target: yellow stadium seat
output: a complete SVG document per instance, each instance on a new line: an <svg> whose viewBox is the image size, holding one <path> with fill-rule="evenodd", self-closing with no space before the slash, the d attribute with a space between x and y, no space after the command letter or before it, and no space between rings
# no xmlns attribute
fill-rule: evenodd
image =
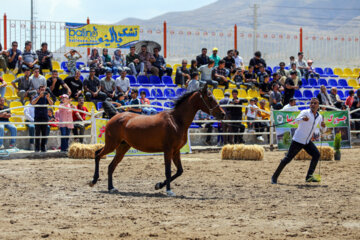
<svg viewBox="0 0 360 240"><path fill-rule="evenodd" d="M174 64L173 69L173 74L177 73L176 72L176 70L177 68L183 66L180 64Z"/></svg>
<svg viewBox="0 0 360 240"><path fill-rule="evenodd" d="M16 108L18 109L11 110L11 112L17 115L24 115L24 108ZM19 101L12 101L11 103L10 101L10 106L9 106L10 108L23 106L21 102Z"/></svg>
<svg viewBox="0 0 360 240"><path fill-rule="evenodd" d="M24 73L20 73L15 76L18 78L24 76Z"/></svg>
<svg viewBox="0 0 360 240"><path fill-rule="evenodd" d="M359 76L360 72L360 68L355 68L354 67L353 72L356 76L357 78Z"/></svg>
<svg viewBox="0 0 360 240"><path fill-rule="evenodd" d="M248 95L245 89L238 89L239 92L238 97L241 98L248 98Z"/></svg>
<svg viewBox="0 0 360 240"><path fill-rule="evenodd" d="M233 98L232 93L232 89L226 89L224 93L225 95L225 93L229 93L230 94L230 98Z"/></svg>
<svg viewBox="0 0 360 240"><path fill-rule="evenodd" d="M18 97L14 95L12 87L6 87L5 96L4 95L5 99L10 100L16 99Z"/></svg>
<svg viewBox="0 0 360 240"><path fill-rule="evenodd" d="M66 74L60 74L59 77L60 78L63 80L65 80L65 78L66 78L70 75Z"/></svg>
<svg viewBox="0 0 360 240"><path fill-rule="evenodd" d="M59 62L55 61L52 61L52 65L54 70L56 70L60 73L64 72L61 68Z"/></svg>
<svg viewBox="0 0 360 240"><path fill-rule="evenodd" d="M248 92L248 97L251 98L257 97L258 99L260 96L260 95L258 91L251 89L249 89Z"/></svg>
<svg viewBox="0 0 360 240"><path fill-rule="evenodd" d="M53 75L49 74L47 74L43 77L45 77L45 79L47 79L51 77Z"/></svg>
<svg viewBox="0 0 360 240"><path fill-rule="evenodd" d="M224 98L224 94L222 90L220 89L214 89L213 92L213 94L217 100L220 100Z"/></svg>
<svg viewBox="0 0 360 240"><path fill-rule="evenodd" d="M351 79L349 80L348 81L348 85L351 87L355 88L359 88L359 85L357 80L355 79Z"/></svg>
<svg viewBox="0 0 360 240"><path fill-rule="evenodd" d="M27 128L25 124L25 123L23 124L14 124L14 125L17 129L17 131L25 131ZM9 120L11 122L24 122L24 119L21 117L10 117Z"/></svg>
<svg viewBox="0 0 360 240"><path fill-rule="evenodd" d="M350 68L344 68L344 76L349 77L356 77L356 76Z"/></svg>
<svg viewBox="0 0 360 240"><path fill-rule="evenodd" d="M334 68L334 74L340 76L340 77L344 76L344 74L342 70L343 69L338 68Z"/></svg>
<svg viewBox="0 0 360 240"><path fill-rule="evenodd" d="M5 74L1 77L3 78L5 82L10 83L15 79L15 76L12 74Z"/></svg>
<svg viewBox="0 0 360 240"><path fill-rule="evenodd" d="M230 89L234 89L238 87L234 84L230 83L229 82L229 87Z"/></svg>
<svg viewBox="0 0 360 240"><path fill-rule="evenodd" d="M166 67L172 68L173 67L169 64L166 64Z"/></svg>
<svg viewBox="0 0 360 240"><path fill-rule="evenodd" d="M245 70L248 70L248 66L245 66Z"/></svg>
<svg viewBox="0 0 360 240"><path fill-rule="evenodd" d="M92 110L92 108L94 108L94 112L98 112L97 111L95 104L92 102L84 102L84 105L88 110L90 113Z"/></svg>

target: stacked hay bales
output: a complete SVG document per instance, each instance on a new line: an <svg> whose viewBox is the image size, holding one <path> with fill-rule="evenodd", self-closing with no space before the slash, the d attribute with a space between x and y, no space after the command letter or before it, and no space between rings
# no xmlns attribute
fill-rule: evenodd
<svg viewBox="0 0 360 240"><path fill-rule="evenodd" d="M254 145L248 145L241 144L237 145L225 145L222 149L221 154L221 158L224 160L263 160L264 156L264 149L262 146Z"/></svg>
<svg viewBox="0 0 360 240"><path fill-rule="evenodd" d="M330 161L334 160L334 151L332 147L324 146L320 147L317 147L320 153L321 159L321 160ZM295 156L295 160L311 160L311 156L303 149Z"/></svg>
<svg viewBox="0 0 360 240"><path fill-rule="evenodd" d="M104 144L90 144L72 143L69 148L68 155L70 158L85 159L94 159L95 157L95 151L96 151L101 148L104 147Z"/></svg>

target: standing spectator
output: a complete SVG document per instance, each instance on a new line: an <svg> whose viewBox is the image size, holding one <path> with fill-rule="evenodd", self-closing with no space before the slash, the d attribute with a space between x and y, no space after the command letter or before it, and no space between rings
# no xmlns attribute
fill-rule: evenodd
<svg viewBox="0 0 360 240"><path fill-rule="evenodd" d="M252 66L254 67L254 71L255 73L259 72L260 64L266 68L267 65L266 64L265 60L261 58L261 53L260 51L257 51L254 53L254 57L250 60L249 65L249 67Z"/></svg>
<svg viewBox="0 0 360 240"><path fill-rule="evenodd" d="M28 105L24 108L24 111L25 121L29 123L27 124L26 124L29 130L29 136L35 136L35 125L33 124L35 116L35 108L33 107L31 103L33 99L33 96L32 96ZM29 150L34 151L34 138L30 138L29 140L29 144L30 144Z"/></svg>
<svg viewBox="0 0 360 240"><path fill-rule="evenodd" d="M109 52L107 48L103 48L103 56L101 57L103 65L105 69L105 71L110 70L111 70L113 74L116 74L117 72L117 68L113 68L113 65L112 60L109 54Z"/></svg>
<svg viewBox="0 0 360 240"><path fill-rule="evenodd" d="M7 84L1 76L0 78L0 93L1 97L4 97L5 96L6 88Z"/></svg>
<svg viewBox="0 0 360 240"><path fill-rule="evenodd" d="M267 75L268 75L268 74L265 69L265 67L261 64L259 64L259 72L257 72L256 77L257 75L259 84L263 83L264 81L264 76Z"/></svg>
<svg viewBox="0 0 360 240"><path fill-rule="evenodd" d="M242 107L231 107L230 110L230 120L235 120L237 121L242 120ZM233 98L230 102L229 105L243 105L243 103L249 102L245 99L239 99L238 96L238 90L233 88L232 93ZM231 123L230 129L232 129L229 131L238 134L240 129L240 133L245 133L245 126L240 122L236 122L238 123ZM231 138L229 140L231 144L246 143L243 139L243 135L236 135L232 136L228 136Z"/></svg>
<svg viewBox="0 0 360 240"><path fill-rule="evenodd" d="M277 71L278 75L280 76L280 80L281 84L284 84L287 78L290 77L289 71L285 69L285 64L284 62L280 62L279 67L280 67Z"/></svg>
<svg viewBox="0 0 360 240"><path fill-rule="evenodd" d="M155 62L155 59L151 53L147 51L147 47L146 45L142 45L141 48L141 52L139 53L139 57L140 61L144 63L144 72L145 74L150 73L153 75L159 76L159 69L153 66L152 65L153 62Z"/></svg>
<svg viewBox="0 0 360 240"><path fill-rule="evenodd" d="M79 52L74 49L71 49L70 51L64 54L64 57L68 60L67 67L67 68L70 73L69 75L72 76L74 76L77 69L76 67L76 63L78 59L82 58L82 56ZM74 55L77 54L77 56Z"/></svg>
<svg viewBox="0 0 360 240"><path fill-rule="evenodd" d="M124 93L122 94L126 97L124 98L129 98L130 86L130 82L128 78L126 76L126 71L122 71L120 77L116 78L115 82L116 88L116 95L120 94L118 93Z"/></svg>
<svg viewBox="0 0 360 240"><path fill-rule="evenodd" d="M320 75L319 74L315 72L315 70L312 66L313 62L312 60L308 60L307 62L308 66L307 73L305 74L305 78L308 79L310 78L308 77L315 78L319 79L320 77Z"/></svg>
<svg viewBox="0 0 360 240"><path fill-rule="evenodd" d="M351 107L351 111L353 111L360 108L360 89L358 89L356 93L356 96L354 97L354 101ZM358 112L353 112L351 115L351 119L354 119L359 120L354 122L355 130L360 130L360 111L356 111ZM358 133L356 134L357 138L360 138L360 133Z"/></svg>
<svg viewBox="0 0 360 240"><path fill-rule="evenodd" d="M41 45L41 49L37 50L36 53L38 57L39 61L40 71L41 74L43 74L43 69L49 69L51 72L52 70L52 64L51 59L53 58L53 54L49 51L48 50L48 44L45 42L44 41Z"/></svg>
<svg viewBox="0 0 360 240"><path fill-rule="evenodd" d="M157 110L155 108L147 106L142 108L142 112L147 115L152 115L157 113ZM142 105L150 105L150 102L148 98L146 98L146 93L145 91L141 91L140 96L140 101Z"/></svg>
<svg viewBox="0 0 360 240"><path fill-rule="evenodd" d="M257 114L257 110L258 108L256 104L255 103L255 99L253 98L251 99L249 104L245 110L245 113L247 117L248 123L248 132L254 133L255 132L255 128L257 128L257 122L250 122L256 119Z"/></svg>
<svg viewBox="0 0 360 240"><path fill-rule="evenodd" d="M8 58L8 62L7 65L9 69L13 69L13 73L15 74L17 73L19 68L21 68L20 63L20 62L22 59L21 54L22 56L22 52L18 49L18 43L17 41L13 41L12 44L12 48L8 50L7 54Z"/></svg>
<svg viewBox="0 0 360 240"><path fill-rule="evenodd" d="M210 116L202 111L200 109L196 114L194 120L210 120ZM213 127L212 128L212 123L207 123L206 122L205 127L208 130L205 132L209 133L212 133ZM207 135L206 137L205 144L207 145L211 145L211 135ZM201 127L205 123L195 123Z"/></svg>
<svg viewBox="0 0 360 240"><path fill-rule="evenodd" d="M287 78L285 82L285 87L284 94L283 105L284 105L288 104L290 99L294 97L295 91L296 90L300 88L297 86L295 86L294 81L297 76L296 73L296 71L290 71L290 78Z"/></svg>
<svg viewBox="0 0 360 240"><path fill-rule="evenodd" d="M299 52L298 55L298 61L297 59L296 64L302 75L306 77L308 73L308 67L306 62L303 58L303 52Z"/></svg>
<svg viewBox="0 0 360 240"><path fill-rule="evenodd" d="M344 103L340 98L338 94L337 93L337 89L336 87L332 87L331 89L330 96L331 101L335 107L341 109Z"/></svg>
<svg viewBox="0 0 360 240"><path fill-rule="evenodd" d="M141 114L142 110L140 107L141 102L140 101L137 97L138 97L138 90L136 89L132 89L131 94L131 98L128 105L129 105L129 109L128 107L129 112L140 114Z"/></svg>
<svg viewBox="0 0 360 240"><path fill-rule="evenodd" d="M188 83L187 92L195 91L200 89L200 82L198 80L198 76L199 74L195 72L191 74L191 79Z"/></svg>
<svg viewBox="0 0 360 240"><path fill-rule="evenodd" d="M260 105L259 109L263 111L258 111L258 118L261 120L270 120L270 114L270 109L269 109L265 107L266 103L266 102L264 99L260 101ZM270 126L269 122L259 122L259 132L265 132L265 129L267 133L268 132L270 131ZM263 137L261 135L259 138L260 141L264 141ZM268 142L269 142L270 135L267 134ZM268 111L269 113L267 113Z"/></svg>
<svg viewBox="0 0 360 240"><path fill-rule="evenodd" d="M235 49L233 52L234 56L233 54L233 57L235 61L235 67L238 69L244 70L245 69L244 66L244 62L242 57L240 56L239 55L239 51Z"/></svg>
<svg viewBox="0 0 360 240"><path fill-rule="evenodd" d="M254 66L249 66L248 69L248 71L245 71L244 75L245 79L245 83L251 84L250 85L252 88L259 86L257 79L257 76L255 72L254 71Z"/></svg>
<svg viewBox="0 0 360 240"><path fill-rule="evenodd" d="M61 123L64 122L73 122L73 110L67 108L76 108L70 102L69 96L65 94L61 96L62 101L63 102L59 105L65 107L68 109L63 108L59 108L58 113L59 111L58 117L59 115L59 125L61 136L69 136L70 134L71 129L75 128L74 127L73 123ZM61 138L61 152L65 152L68 150L69 144L69 138Z"/></svg>
<svg viewBox="0 0 360 240"><path fill-rule="evenodd" d="M13 136L17 136L17 131L16 127L12 124L9 123L9 119L11 116L11 110L5 110L10 108L6 106L4 106L5 100L3 97L0 97L0 111L4 111L2 112L0 112L0 122L7 122L4 124L0 124L0 144L0 149L4 149L4 147L3 143L4 139L1 138L2 137L4 136L4 128L8 129L10 132L12 137ZM15 148L16 140L17 139L11 139L10 142L9 148Z"/></svg>
<svg viewBox="0 0 360 240"><path fill-rule="evenodd" d="M131 70L133 75L136 76L140 73L142 76L144 73L144 62L142 62L140 61L140 57L139 55L135 53L135 46L131 46L133 47L130 47L130 51L128 55L127 53L126 59L126 63L127 65Z"/></svg>
<svg viewBox="0 0 360 240"><path fill-rule="evenodd" d="M131 69L126 66L126 62L124 57L120 49L118 49L114 51L114 56L112 57L113 73L113 74L117 74L122 72L123 71L127 71L125 72L131 73Z"/></svg>
<svg viewBox="0 0 360 240"><path fill-rule="evenodd" d="M101 92L100 80L98 78L95 74L95 72L96 72L94 68L91 68L90 71L88 78L85 79L83 83L84 86L85 96L88 102L89 101L96 101L94 100L104 101L107 97L107 95L103 92Z"/></svg>
<svg viewBox="0 0 360 240"><path fill-rule="evenodd" d="M271 90L271 83L269 83L269 75L265 74L263 76L264 78L264 82L260 83L259 88L260 93L261 97L265 98L269 100L269 98Z"/></svg>
<svg viewBox="0 0 360 240"><path fill-rule="evenodd" d="M296 71L297 73L297 77L294 81L295 86L297 86L301 87L302 85L302 77L301 72L297 69L296 64L297 63L292 63L291 65L291 69L292 71Z"/></svg>
<svg viewBox="0 0 360 240"><path fill-rule="evenodd" d="M202 53L196 57L197 65L198 68L203 65L207 65L209 63L210 59L207 55L207 48L202 48Z"/></svg>
<svg viewBox="0 0 360 240"><path fill-rule="evenodd" d="M75 111L72 112L72 116L74 123L73 134L76 135L84 135L85 129L86 126L84 122L86 119L86 114L81 112ZM88 110L84 105L84 99L83 97L79 97L78 100L78 104L75 108L75 109L83 111L88 112ZM76 139L81 143L85 142L83 137Z"/></svg>
<svg viewBox="0 0 360 240"><path fill-rule="evenodd" d="M75 75L76 76L72 76L66 77L64 81L66 85L70 88L70 97L76 100L79 98L77 97L83 96L82 89L83 91L83 84L80 78L81 74L82 73L78 70L76 70Z"/></svg>
<svg viewBox="0 0 360 240"><path fill-rule="evenodd" d="M100 56L97 48L93 48L91 51L90 57L89 55L88 58L88 64L89 68L94 68L95 70L95 74L97 77L105 72L105 69L103 67L102 60Z"/></svg>
<svg viewBox="0 0 360 240"><path fill-rule="evenodd" d="M34 113L35 118L34 119L35 122L48 122L49 118L48 117L48 110L47 105L53 105L53 102L50 96L51 95L46 92L45 93L46 85L44 84L39 86L39 93L33 99L31 103L33 105L46 105L43 107L36 107ZM35 136L40 136L40 135L44 137L48 136L48 132L47 125L43 124L36 124L35 127ZM47 139L42 137L41 141L41 145L40 143L40 139L37 138L35 141L35 152L39 152L41 149L41 152L46 152L46 147Z"/></svg>
<svg viewBox="0 0 360 240"><path fill-rule="evenodd" d="M211 85L214 87L212 88L217 88L219 82L212 80L212 71L214 67L215 63L214 60L209 60L207 65L203 65L198 68L200 69L198 69L201 74L201 80L199 80L205 84Z"/></svg>
<svg viewBox="0 0 360 240"><path fill-rule="evenodd" d="M295 67L296 65L296 61L294 56L290 56L289 60L290 59L289 67L291 68L293 63L295 63Z"/></svg>
<svg viewBox="0 0 360 240"><path fill-rule="evenodd" d="M319 105L333 106L333 104L329 95L328 94L326 87L323 85L321 85L319 95L318 93L317 98L319 101ZM326 108L324 107L322 107L322 110L326 110Z"/></svg>
<svg viewBox="0 0 360 240"><path fill-rule="evenodd" d="M347 98L345 102L345 105L350 108L351 108L352 105L354 101L354 97L355 93L354 90L350 90L349 92L349 96Z"/></svg>
<svg viewBox="0 0 360 240"><path fill-rule="evenodd" d="M218 82L218 84L223 85L225 85L225 89L228 89L229 87L229 79L227 79L226 74L227 73L225 67L225 62L224 60L220 60L219 62L219 66L214 68L212 72L212 78L213 80Z"/></svg>
<svg viewBox="0 0 360 240"><path fill-rule="evenodd" d="M20 97L20 100L23 105L25 102L25 98L36 94L36 90L30 90L30 83L31 85L30 74L31 74L30 69L26 67L24 72L24 76L19 77L12 81L12 84L17 93L17 96ZM16 85L17 82L17 87Z"/></svg>
<svg viewBox="0 0 360 240"><path fill-rule="evenodd" d="M185 88L185 85L188 80L190 80L190 73L188 69L187 68L187 60L183 59L182 62L182 66L177 68L176 70L175 81L176 84L181 85L182 88Z"/></svg>
<svg viewBox="0 0 360 240"><path fill-rule="evenodd" d="M192 59L194 60L191 60L191 65L189 69L190 75L191 77L192 73L199 73L199 71L197 67L197 63L196 60Z"/></svg>
<svg viewBox="0 0 360 240"><path fill-rule="evenodd" d="M44 76L40 75L40 71L39 66L35 66L34 69L33 74L30 78L30 87L31 93L33 93L39 89L41 85L42 86L47 86L46 80Z"/></svg>
<svg viewBox="0 0 360 240"><path fill-rule="evenodd" d="M295 98L291 98L288 104L284 106L282 110L285 111L299 111L298 107L296 105L296 100Z"/></svg>
<svg viewBox="0 0 360 240"><path fill-rule="evenodd" d="M39 68L39 65L37 65L38 61L38 57L36 53L32 50L32 42L30 41L26 41L25 44L25 48L22 54L22 66L21 68L27 67L30 69L34 69L35 67Z"/></svg>
<svg viewBox="0 0 360 240"><path fill-rule="evenodd" d="M116 100L116 86L115 82L112 78L112 73L109 69L106 73L106 77L105 77L100 81L101 91L105 93L108 99L109 98L113 100Z"/></svg>
<svg viewBox="0 0 360 240"><path fill-rule="evenodd" d="M6 51L2 49L2 46L0 42L0 69L3 69L4 73L7 73L7 62L6 57L7 53Z"/></svg>
<svg viewBox="0 0 360 240"><path fill-rule="evenodd" d="M219 65L219 61L221 60L219 56L217 55L218 51L218 48L214 47L212 51L213 51L213 54L208 58L214 60L215 64L215 68L216 67Z"/></svg>
<svg viewBox="0 0 360 240"><path fill-rule="evenodd" d="M156 47L153 49L154 53L155 62L153 62L153 66L157 68L158 68L159 72L159 75L157 75L161 78L166 72L167 76L171 76L172 74L173 69L169 67L166 67L166 63L164 57L159 54L160 49L157 47Z"/></svg>
<svg viewBox="0 0 360 240"><path fill-rule="evenodd" d="M230 73L234 73L236 71L235 60L233 57L233 50L228 50L227 52L227 56L222 59L225 61L225 68L227 71L227 76L230 76Z"/></svg>
<svg viewBox="0 0 360 240"><path fill-rule="evenodd" d="M224 119L231 119L231 112L232 108L230 107L226 107L226 105L229 105L231 101L229 92L225 92L224 94L224 98L219 101L219 105L222 107L226 114L226 118ZM231 127L229 123L223 122L222 121L221 126L223 133L230 133L231 131ZM223 142L226 146L226 144L232 144L230 135L223 135ZM220 141L219 144L220 146Z"/></svg>
<svg viewBox="0 0 360 240"><path fill-rule="evenodd" d="M51 92L55 98L53 96L52 98L55 102L56 98L56 97L60 97L62 94L66 94L70 95L72 94L71 90L67 84L60 78L58 76L58 71L53 69L51 77L47 79L47 86L51 91ZM62 89L59 88L62 87Z"/></svg>

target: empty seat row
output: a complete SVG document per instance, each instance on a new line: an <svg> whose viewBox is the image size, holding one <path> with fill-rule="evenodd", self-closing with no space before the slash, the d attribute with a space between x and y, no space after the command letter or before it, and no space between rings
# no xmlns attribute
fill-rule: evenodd
<svg viewBox="0 0 360 240"><path fill-rule="evenodd" d="M322 78L320 78L318 82L315 78L311 78L307 80L306 79L302 79L302 87L307 88L320 88L322 84L323 85L328 88L335 87L339 88L352 89L353 87L348 85L348 81L347 83L346 79L339 79L338 81L335 79L330 79L327 81L326 79Z"/></svg>

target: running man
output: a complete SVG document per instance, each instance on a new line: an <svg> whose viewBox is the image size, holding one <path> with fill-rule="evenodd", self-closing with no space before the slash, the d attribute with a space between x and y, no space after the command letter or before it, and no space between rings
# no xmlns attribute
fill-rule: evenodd
<svg viewBox="0 0 360 240"><path fill-rule="evenodd" d="M312 156L308 172L306 176L306 182L317 182L321 181L313 176L316 166L320 157L320 153L315 145L311 140L314 132L319 123L321 125L321 129L323 132L327 130L322 116L318 113L319 105L319 100L316 98L312 98L310 104L310 109L304 110L300 112L295 121L298 125L294 135L286 157L281 161L278 167L273 175L271 179L271 184L277 184L277 180L280 174L284 168L297 154L303 148L308 154Z"/></svg>

